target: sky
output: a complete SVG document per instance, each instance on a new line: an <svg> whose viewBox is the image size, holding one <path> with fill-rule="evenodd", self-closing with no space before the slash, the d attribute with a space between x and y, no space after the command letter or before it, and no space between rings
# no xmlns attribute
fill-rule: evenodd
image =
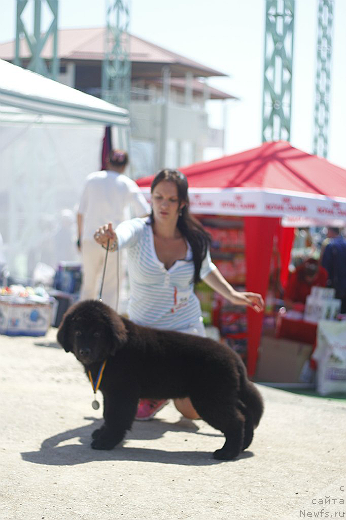
<svg viewBox="0 0 346 520"><path fill-rule="evenodd" d="M226 153L231 154L261 145L265 11L266 0L175 0L130 0L131 15L130 33L227 74L228 78L215 78L209 81L210 85L239 97L239 101L228 101L226 108ZM309 153L313 151L313 130L317 41L317 12L318 0L295 0L291 144ZM331 101L328 160L346 169L346 32L344 28L346 19L346 0L334 0L334 24ZM59 0L59 28L96 27L105 25L106 0ZM15 37L15 0L0 0L0 42L9 41ZM210 112L210 122L212 126L219 126L222 118L221 103L215 103Z"/></svg>

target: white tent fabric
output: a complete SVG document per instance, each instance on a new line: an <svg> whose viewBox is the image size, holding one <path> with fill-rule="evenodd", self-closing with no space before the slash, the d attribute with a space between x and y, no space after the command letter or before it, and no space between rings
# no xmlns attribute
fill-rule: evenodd
<svg viewBox="0 0 346 520"><path fill-rule="evenodd" d="M39 113L72 118L107 125L129 125L128 111L67 86L2 60L0 60L0 104L14 106Z"/></svg>
<svg viewBox="0 0 346 520"><path fill-rule="evenodd" d="M4 241L3 252L11 275L16 279L30 279L37 263L43 262L55 268L60 260L73 261L80 259L75 245L76 236L75 215L86 175L100 168L102 143L106 124L112 126L113 146L120 147L126 140L125 135L129 127L129 116L125 110L29 71L0 60L0 233Z"/></svg>

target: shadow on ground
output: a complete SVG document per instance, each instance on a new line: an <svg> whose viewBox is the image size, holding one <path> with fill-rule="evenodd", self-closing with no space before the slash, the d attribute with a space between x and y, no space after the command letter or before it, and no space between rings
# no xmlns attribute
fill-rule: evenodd
<svg viewBox="0 0 346 520"><path fill-rule="evenodd" d="M195 423L182 419L176 423L169 423L156 419L149 422L135 423L132 431L128 433L123 444L109 451L100 451L91 449L90 445L92 432L101 426L103 420L96 420L92 418L85 418L93 422L85 426L60 433L43 441L38 451L21 453L22 459L27 462L44 465L69 466L79 465L96 461L127 461L148 462L165 464L205 466L222 463L212 458L212 452L198 451L184 451L182 444L180 451L170 451L148 448L126 447L126 440L144 440L161 438L167 431L211 436L220 437L220 448L223 443L223 434L198 432L198 427ZM253 453L249 451L243 453L235 460L252 457Z"/></svg>

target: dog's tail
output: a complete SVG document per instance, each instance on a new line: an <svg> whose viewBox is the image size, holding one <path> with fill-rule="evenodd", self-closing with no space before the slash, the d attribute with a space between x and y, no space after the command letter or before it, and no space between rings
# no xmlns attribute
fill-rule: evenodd
<svg viewBox="0 0 346 520"><path fill-rule="evenodd" d="M240 379L240 385L239 398L246 407L251 412L253 423L254 429L258 426L264 410L264 405L262 397L260 393L256 387L247 377L246 369L242 362L238 364L238 368Z"/></svg>

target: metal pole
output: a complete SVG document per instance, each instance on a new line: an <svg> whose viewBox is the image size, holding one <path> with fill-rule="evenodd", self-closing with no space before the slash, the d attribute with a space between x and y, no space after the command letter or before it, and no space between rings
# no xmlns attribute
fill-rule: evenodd
<svg viewBox="0 0 346 520"><path fill-rule="evenodd" d="M161 112L161 130L160 137L159 160L159 168L161 169L166 167L166 149L167 145L168 125L169 96L170 90L170 71L169 66L164 66L162 70L162 78L163 84Z"/></svg>

